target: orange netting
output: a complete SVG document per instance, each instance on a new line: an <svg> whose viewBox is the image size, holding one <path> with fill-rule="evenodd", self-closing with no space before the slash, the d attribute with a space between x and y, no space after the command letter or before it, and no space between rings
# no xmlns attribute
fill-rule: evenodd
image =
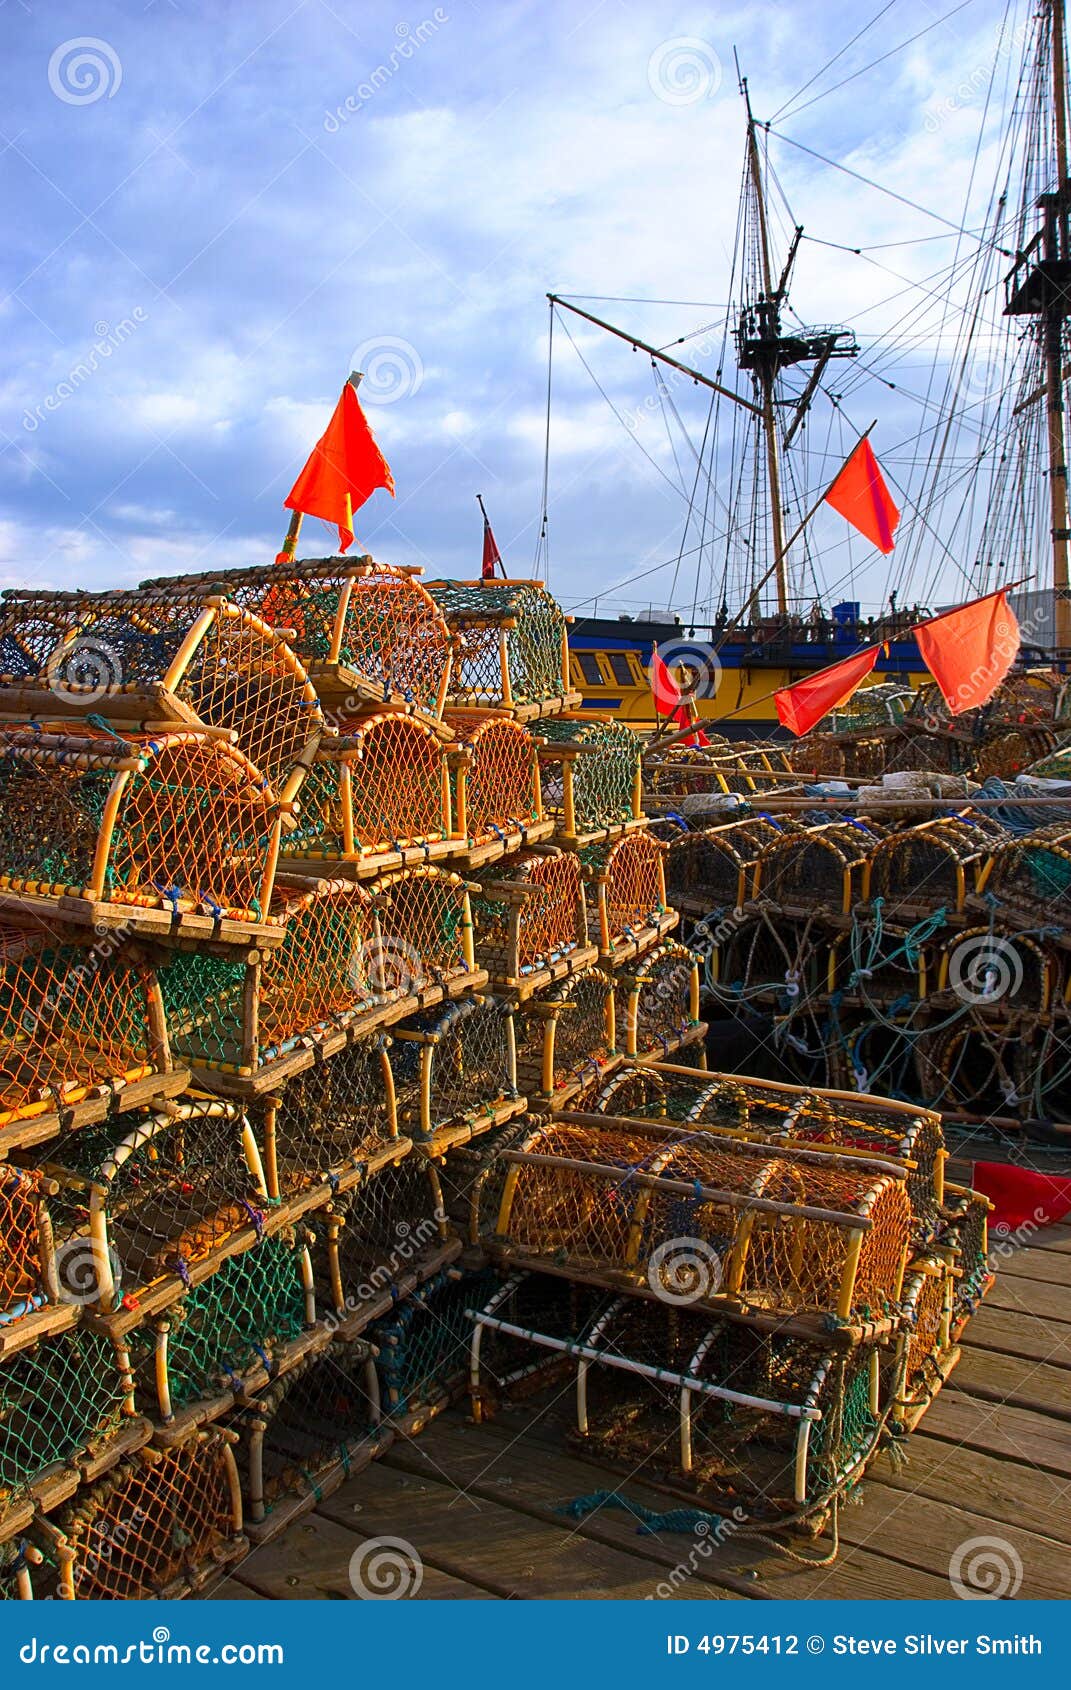
<svg viewBox="0 0 1071 1690"><path fill-rule="evenodd" d="M629 1055L644 1054L661 1049L666 1051L697 1025L696 1010L698 1003L698 960L695 953L683 946L670 941L658 946L635 964L629 973L619 975L616 990L617 1044Z"/></svg>
<svg viewBox="0 0 1071 1690"><path fill-rule="evenodd" d="M217 738L190 733L124 738L78 724L77 739L59 731L12 730L0 737L0 887L33 894L80 895L124 905L202 911L249 920L262 920L271 892L280 816L274 794L241 752Z"/></svg>
<svg viewBox="0 0 1071 1690"><path fill-rule="evenodd" d="M121 938L101 938L94 947L59 942L42 933L8 927L0 930L0 978L3 984L3 1010L0 1019L0 1127L68 1107L82 1100L93 1087L124 1084L170 1067L166 1044L159 1043L153 1029L160 994L152 969L125 961L120 952Z"/></svg>
<svg viewBox="0 0 1071 1690"><path fill-rule="evenodd" d="M0 1322L4 1323L32 1310L46 1300L44 1286L52 1264L45 1259L49 1226L41 1211L45 1200L41 1190L42 1175L39 1170L24 1169L5 1164L0 1167Z"/></svg>
<svg viewBox="0 0 1071 1690"><path fill-rule="evenodd" d="M548 850L516 854L507 865L476 874L483 890L473 901L478 959L494 976L516 980L574 951L586 938L585 897L579 857L573 852Z"/></svg>
<svg viewBox="0 0 1071 1690"><path fill-rule="evenodd" d="M447 712L446 720L458 736L457 744L465 752L465 809L467 834L470 844L481 844L542 821L536 745L529 731L511 718L484 712L461 714Z"/></svg>
<svg viewBox="0 0 1071 1690"><path fill-rule="evenodd" d="M404 996L436 984L445 987L472 971L471 949L472 921L467 883L453 872L431 866L404 869L379 877L375 883L378 907L378 943L373 962L373 986L381 1000Z"/></svg>
<svg viewBox="0 0 1071 1690"><path fill-rule="evenodd" d="M667 904L663 865L664 846L647 831L636 831L611 844L590 847L582 854L587 875L598 884L601 941L605 950L618 941L635 938L666 914Z"/></svg>
<svg viewBox="0 0 1071 1690"><path fill-rule="evenodd" d="M451 798L446 746L434 729L414 715L396 712L338 724L335 735L323 743L302 790L298 830L285 841L286 854L354 860L415 845L446 841L451 835Z"/></svg>

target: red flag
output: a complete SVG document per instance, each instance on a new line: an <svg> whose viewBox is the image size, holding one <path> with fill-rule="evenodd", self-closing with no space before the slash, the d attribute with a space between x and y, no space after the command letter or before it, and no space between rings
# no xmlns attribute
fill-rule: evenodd
<svg viewBox="0 0 1071 1690"><path fill-rule="evenodd" d="M285 507L338 525L340 549L344 552L354 540L353 511L361 506L376 488L384 487L394 496L394 483L391 471L377 445L351 382L347 382L329 423L284 503Z"/></svg>
<svg viewBox="0 0 1071 1690"><path fill-rule="evenodd" d="M796 736L804 734L826 714L847 700L874 668L881 645L876 644L852 656L774 694L775 706L780 723Z"/></svg>
<svg viewBox="0 0 1071 1690"><path fill-rule="evenodd" d="M892 553L894 545L894 532L899 521L900 513L887 488L868 438L864 438L858 444L825 494L825 500L852 524L884 554Z"/></svg>
<svg viewBox="0 0 1071 1690"><path fill-rule="evenodd" d="M1020 648L1020 627L1002 589L958 609L946 613L916 628L914 633L924 663L937 682L953 717L988 702L1011 668Z"/></svg>
<svg viewBox="0 0 1071 1690"><path fill-rule="evenodd" d="M1003 1235L1021 1228L1033 1230L1058 1221L1071 1213L1071 1179L1037 1172L1008 1164L975 1162L971 1184L995 1204L989 1219L990 1234L997 1232Z"/></svg>
<svg viewBox="0 0 1071 1690"><path fill-rule="evenodd" d="M502 559L488 519L485 512L484 517L483 550L481 575L484 580L494 579L496 566L502 566Z"/></svg>
<svg viewBox="0 0 1071 1690"><path fill-rule="evenodd" d="M681 703L682 696L678 685L667 665L658 653L657 644L653 644L649 674L652 694L656 710L659 715L674 716Z"/></svg>

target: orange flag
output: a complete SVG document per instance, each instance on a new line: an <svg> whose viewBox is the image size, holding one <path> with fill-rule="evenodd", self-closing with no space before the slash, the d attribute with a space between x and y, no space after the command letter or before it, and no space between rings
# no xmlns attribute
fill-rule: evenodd
<svg viewBox="0 0 1071 1690"><path fill-rule="evenodd" d="M937 682L951 714L955 716L986 703L1009 672L1020 649L1020 628L1003 589L938 617L913 630L925 665Z"/></svg>
<svg viewBox="0 0 1071 1690"><path fill-rule="evenodd" d="M791 686L774 693L775 706L780 723L796 736L804 735L828 712L846 701L874 668L881 645L876 644Z"/></svg>
<svg viewBox="0 0 1071 1690"><path fill-rule="evenodd" d="M894 545L894 533L901 513L889 493L868 438L864 438L858 444L825 494L825 500L852 524L884 554L892 553Z"/></svg>
<svg viewBox="0 0 1071 1690"><path fill-rule="evenodd" d="M353 511L361 506L376 488L384 487L394 496L394 479L373 435L351 382L347 382L329 423L284 503L285 507L338 525L340 550L344 552L354 540Z"/></svg>

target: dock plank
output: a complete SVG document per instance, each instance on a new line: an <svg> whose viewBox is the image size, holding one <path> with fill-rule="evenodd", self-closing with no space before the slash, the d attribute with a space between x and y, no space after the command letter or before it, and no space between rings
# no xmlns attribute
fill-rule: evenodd
<svg viewBox="0 0 1071 1690"><path fill-rule="evenodd" d="M263 1597L288 1600L359 1599L348 1575L352 1555L368 1540L380 1534L348 1521L344 1523L317 1513L306 1517L272 1543L254 1549L237 1570L235 1578ZM425 1561L417 1599L484 1599L498 1594ZM393 1535L402 1535L408 1528L411 1535L413 1522L407 1518L396 1520Z"/></svg>
<svg viewBox="0 0 1071 1690"><path fill-rule="evenodd" d="M927 1435L928 1420L908 1441L906 1465L894 1467L888 1459L880 1459L872 1471L883 1485L908 1492L914 1496L958 1504L968 1501L971 1509L987 1522L989 1528L1012 1520L1033 1533L1047 1534L1063 1545L1071 1545L1071 1510L1067 1505L1071 1492L1071 1484L1046 1475L1042 1482L1035 1468L1022 1461L997 1457Z"/></svg>
<svg viewBox="0 0 1071 1690"><path fill-rule="evenodd" d="M927 1435L1023 1463L1036 1471L1071 1479L1071 1440L1065 1423L1021 1408L997 1405L963 1392L947 1389L940 1394L924 1421Z"/></svg>
<svg viewBox="0 0 1071 1690"><path fill-rule="evenodd" d="M968 1355L992 1350L1025 1361L1043 1361L1052 1366L1071 1369L1071 1324L1063 1325L999 1307L987 1300L969 1324L963 1352Z"/></svg>
<svg viewBox="0 0 1071 1690"><path fill-rule="evenodd" d="M1048 1415L1066 1421L1071 1419L1071 1372L1041 1360L1024 1360L997 1352L967 1349L962 1353L960 1363L947 1389L969 1394L996 1404L1007 1404Z"/></svg>
<svg viewBox="0 0 1071 1690"><path fill-rule="evenodd" d="M1025 1277L1003 1270L998 1272L995 1284L985 1300L986 1305L1034 1316L1039 1319L1071 1325L1071 1296L1064 1286L1047 1284L1035 1278ZM968 1324L968 1343L970 1329Z"/></svg>

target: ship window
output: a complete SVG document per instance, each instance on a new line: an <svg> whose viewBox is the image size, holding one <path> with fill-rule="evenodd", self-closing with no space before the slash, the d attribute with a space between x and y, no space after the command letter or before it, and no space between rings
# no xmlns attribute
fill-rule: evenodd
<svg viewBox="0 0 1071 1690"><path fill-rule="evenodd" d="M602 686L606 685L596 654L588 652L573 653L578 666L584 683L589 686Z"/></svg>
<svg viewBox="0 0 1071 1690"><path fill-rule="evenodd" d="M619 686L632 686L636 684L630 660L629 654L624 652L611 652L606 655L614 680Z"/></svg>

